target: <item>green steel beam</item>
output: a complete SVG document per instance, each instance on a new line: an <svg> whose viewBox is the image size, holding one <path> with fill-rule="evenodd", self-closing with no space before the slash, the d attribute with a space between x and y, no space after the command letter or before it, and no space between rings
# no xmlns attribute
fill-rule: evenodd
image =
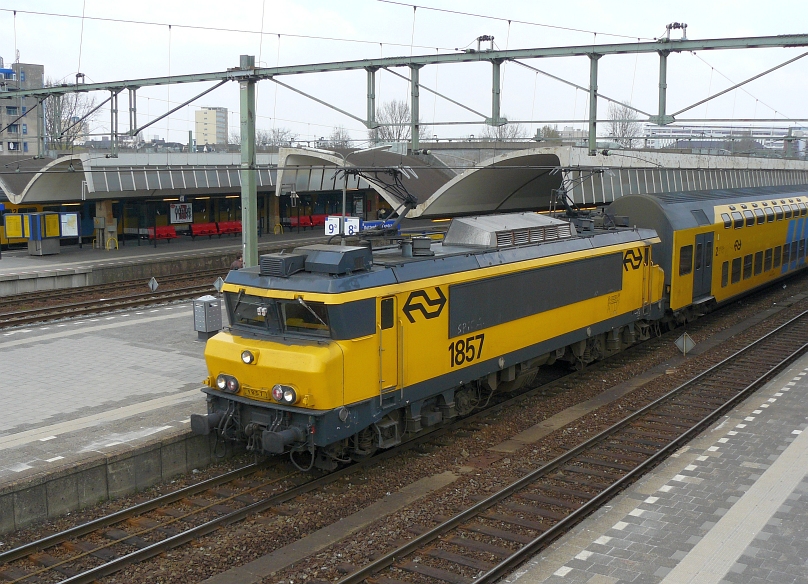
<svg viewBox="0 0 808 584"><path fill-rule="evenodd" d="M420 127L419 119L420 115L420 110L419 71L422 66L416 65L410 65L411 77L410 90L411 88L411 117L410 121L411 135L411 147L412 151L418 150L420 147L419 141Z"/></svg>
<svg viewBox="0 0 808 584"><path fill-rule="evenodd" d="M256 122L256 81L253 77L240 81L240 119L241 141L241 194L243 266L250 267L258 265L257 240L257 195L255 138ZM242 69L249 69L255 66L255 57L248 55L240 55L240 65Z"/></svg>
<svg viewBox="0 0 808 584"><path fill-rule="evenodd" d="M266 68L232 69L228 71L116 81L112 82L62 86L4 92L1 99L33 95L38 96L130 88L211 81L240 81L278 76L373 68L422 66L449 63L502 61L517 59L648 53L664 51L673 52L759 48L783 48L808 46L808 35L780 35L776 36L693 40L664 40L642 43L619 43L599 45L537 48L495 51L473 51L440 55L429 55L396 57Z"/></svg>

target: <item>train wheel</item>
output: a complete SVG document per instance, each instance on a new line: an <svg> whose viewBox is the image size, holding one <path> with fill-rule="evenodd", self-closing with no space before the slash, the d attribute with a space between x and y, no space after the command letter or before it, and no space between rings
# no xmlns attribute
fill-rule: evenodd
<svg viewBox="0 0 808 584"><path fill-rule="evenodd" d="M358 462L369 458L375 454L377 450L376 439L376 435L372 428L368 427L358 433L354 437L354 442L355 446L351 454L351 459Z"/></svg>

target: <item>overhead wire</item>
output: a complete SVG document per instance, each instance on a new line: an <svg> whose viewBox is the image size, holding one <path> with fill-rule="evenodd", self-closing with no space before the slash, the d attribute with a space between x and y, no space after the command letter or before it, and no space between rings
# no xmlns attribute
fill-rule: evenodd
<svg viewBox="0 0 808 584"><path fill-rule="evenodd" d="M589 34L598 34L597 31L588 30L520 20L511 18L480 14L456 10L418 5L396 0L374 0L381 3L424 9L432 11L491 20L513 22L519 24L546 28L571 32L575 32ZM629 38L633 39L638 37L634 35L627 35L601 32L600 35L621 38ZM654 41L656 38L647 38L644 40Z"/></svg>

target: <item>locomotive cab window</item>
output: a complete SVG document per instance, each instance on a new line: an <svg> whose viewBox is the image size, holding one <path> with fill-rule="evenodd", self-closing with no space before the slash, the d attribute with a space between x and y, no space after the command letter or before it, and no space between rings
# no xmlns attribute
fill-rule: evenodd
<svg viewBox="0 0 808 584"><path fill-rule="evenodd" d="M679 275L683 276L691 273L693 264L693 245L687 245L680 248L680 254Z"/></svg>
<svg viewBox="0 0 808 584"><path fill-rule="evenodd" d="M328 315L326 307L323 303L299 301L289 301L279 302L281 316L285 331L302 334L330 337L330 330L328 324Z"/></svg>
<svg viewBox="0 0 808 584"><path fill-rule="evenodd" d="M734 211L736 212L732 212L732 217L735 230L736 229L743 227L744 221L743 217L740 212Z"/></svg>
<svg viewBox="0 0 808 584"><path fill-rule="evenodd" d="M724 224L725 229L726 228L730 228L732 225L732 220L729 214L725 213L720 214Z"/></svg>

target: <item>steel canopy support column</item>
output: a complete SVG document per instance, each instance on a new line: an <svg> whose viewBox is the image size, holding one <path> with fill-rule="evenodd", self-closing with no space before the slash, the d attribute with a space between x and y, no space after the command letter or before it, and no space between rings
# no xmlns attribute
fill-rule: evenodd
<svg viewBox="0 0 808 584"><path fill-rule="evenodd" d="M595 54L590 54L590 80L589 91L590 95L589 108L589 133L588 144L589 150L588 154L592 156L596 155L597 149L597 131L596 127L597 113L597 88L598 66L598 60L603 55Z"/></svg>
<svg viewBox="0 0 808 584"><path fill-rule="evenodd" d="M422 65L410 65L411 77L411 150L414 151L420 149L419 138L420 127L419 120L420 115L419 106L419 70Z"/></svg>
<svg viewBox="0 0 808 584"><path fill-rule="evenodd" d="M46 134L45 101L47 96L40 98L39 104L38 119L39 130L38 133L38 157L44 158L46 145Z"/></svg>
<svg viewBox="0 0 808 584"><path fill-rule="evenodd" d="M491 126L498 127L507 123L507 120L501 116L501 60L492 60L492 103L491 118L486 119L486 123Z"/></svg>
<svg viewBox="0 0 808 584"><path fill-rule="evenodd" d="M255 92L256 80L253 76L240 82L240 120L241 142L241 165L240 169L241 187L242 232L243 262L244 268L258 265L257 242L257 197L256 174L255 133ZM255 56L240 55L240 70L255 69Z"/></svg>
<svg viewBox="0 0 808 584"><path fill-rule="evenodd" d="M115 89L111 91L110 108L110 113L111 117L110 121L111 139L111 150L110 157L117 158L118 154L118 93L120 90Z"/></svg>
<svg viewBox="0 0 808 584"><path fill-rule="evenodd" d="M376 121L376 94L375 90L376 82L376 73L379 68L371 67L367 67L367 118L366 127L369 129L376 129L379 125Z"/></svg>
<svg viewBox="0 0 808 584"><path fill-rule="evenodd" d="M129 133L134 137L133 133L137 127L137 117L136 94L137 88L130 87L128 90L129 114Z"/></svg>
<svg viewBox="0 0 808 584"><path fill-rule="evenodd" d="M667 59L670 51L659 51L658 53L660 58L659 71L659 85L658 116L651 120L660 125L665 125L674 121L673 116L666 116L666 101L667 79Z"/></svg>

